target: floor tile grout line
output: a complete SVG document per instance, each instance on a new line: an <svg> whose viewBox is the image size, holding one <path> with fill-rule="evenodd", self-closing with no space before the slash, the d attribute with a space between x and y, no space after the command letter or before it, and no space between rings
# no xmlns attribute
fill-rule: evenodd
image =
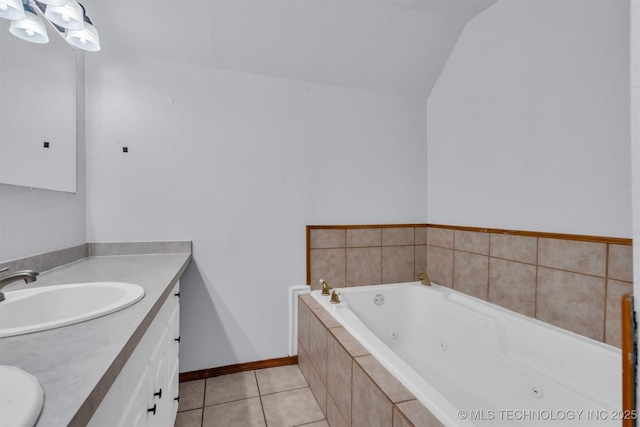
<svg viewBox="0 0 640 427"><path fill-rule="evenodd" d="M264 423L265 427L269 426L268 425L266 417L266 413L265 411L261 393L260 392L260 388L259 383L257 377L256 371L254 369L254 375L256 382L258 390L258 397L260 402Z"/></svg>
<svg viewBox="0 0 640 427"><path fill-rule="evenodd" d="M252 398L261 397L258 395L254 395L256 396L248 396L240 398L233 400L221 402L213 403L215 404L206 405L202 408L207 408L215 406L225 405L226 404L233 403L245 400L254 399Z"/></svg>
<svg viewBox="0 0 640 427"><path fill-rule="evenodd" d="M204 426L204 411L206 398L207 382L205 378L203 393L202 398L201 418L200 427Z"/></svg>
<svg viewBox="0 0 640 427"><path fill-rule="evenodd" d="M260 396L269 396L275 394L287 392L291 391L298 390L305 388L309 388L311 386L307 385L303 385L305 386L299 386L282 390L275 391L266 393L260 393Z"/></svg>

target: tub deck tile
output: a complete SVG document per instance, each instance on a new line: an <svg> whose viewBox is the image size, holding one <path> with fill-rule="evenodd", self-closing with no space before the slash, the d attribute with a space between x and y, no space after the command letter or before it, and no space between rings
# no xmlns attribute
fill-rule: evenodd
<svg viewBox="0 0 640 427"><path fill-rule="evenodd" d="M342 414L338 408L331 395L328 392L327 397L327 412L326 416L328 424L332 427L350 427L351 415L350 412L347 417ZM349 422L346 421L346 418L348 418Z"/></svg>
<svg viewBox="0 0 640 427"><path fill-rule="evenodd" d="M319 407L324 415L326 414L327 389L325 384L316 370L312 365L310 371L310 378L309 385L312 393L316 400Z"/></svg>
<svg viewBox="0 0 640 427"><path fill-rule="evenodd" d="M327 391L333 398L335 403L342 414L346 415L351 413L352 367L352 358L333 336L329 335L328 341L327 358Z"/></svg>
<svg viewBox="0 0 640 427"><path fill-rule="evenodd" d="M316 316L311 316L310 323L310 349L308 354L310 358L312 367L314 366L324 383L326 380L326 364L327 360L326 356L327 334L327 330L322 324Z"/></svg>
<svg viewBox="0 0 640 427"><path fill-rule="evenodd" d="M301 303L298 306L298 342L305 350L310 351L310 323L311 311L304 301L300 300Z"/></svg>
<svg viewBox="0 0 640 427"><path fill-rule="evenodd" d="M303 294L299 296L299 299L303 301L307 306L308 307L313 310L314 309L320 308L322 306L310 295L312 294Z"/></svg>
<svg viewBox="0 0 640 427"><path fill-rule="evenodd" d="M421 403L417 400L408 401L396 404L394 411L394 422L393 427L399 427L407 425L409 426L432 427L444 427L444 425ZM396 423L397 418L406 418L401 422ZM403 424L401 423L407 420L409 424Z"/></svg>
<svg viewBox="0 0 640 427"><path fill-rule="evenodd" d="M342 346L351 357L355 357L362 356L370 354L368 350L355 338L343 327L339 327L330 329L330 332Z"/></svg>
<svg viewBox="0 0 640 427"><path fill-rule="evenodd" d="M317 318L323 324L325 328L329 329L331 328L340 327L341 325L334 317L323 308L321 307L312 310L313 313Z"/></svg>
<svg viewBox="0 0 640 427"><path fill-rule="evenodd" d="M396 403L415 399L415 396L403 385L372 355L355 357L354 360L384 393L391 402Z"/></svg>
<svg viewBox="0 0 640 427"><path fill-rule="evenodd" d="M301 346L299 341L298 354L298 365L305 379L308 384L310 381L310 377L311 361L309 356L306 350Z"/></svg>
<svg viewBox="0 0 640 427"><path fill-rule="evenodd" d="M358 364L354 363L353 368L352 405L352 427L392 426L393 410L393 404L387 397Z"/></svg>

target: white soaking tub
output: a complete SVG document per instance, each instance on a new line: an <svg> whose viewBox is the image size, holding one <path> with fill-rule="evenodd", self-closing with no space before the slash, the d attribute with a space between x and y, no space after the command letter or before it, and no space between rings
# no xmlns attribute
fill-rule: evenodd
<svg viewBox="0 0 640 427"><path fill-rule="evenodd" d="M410 283L343 288L339 289L341 304L329 304L329 298L313 290L312 295L326 309L424 405L446 426L620 426L622 417L636 414L621 414L621 350L438 285L426 286L416 283Z"/></svg>

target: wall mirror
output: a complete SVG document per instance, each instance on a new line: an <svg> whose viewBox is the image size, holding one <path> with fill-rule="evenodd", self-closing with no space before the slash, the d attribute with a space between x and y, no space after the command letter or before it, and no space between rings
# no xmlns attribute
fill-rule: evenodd
<svg viewBox="0 0 640 427"><path fill-rule="evenodd" d="M67 192L76 192L76 53L52 28L48 28L50 42L46 44L29 43L14 36L8 32L9 21L0 19L0 183Z"/></svg>

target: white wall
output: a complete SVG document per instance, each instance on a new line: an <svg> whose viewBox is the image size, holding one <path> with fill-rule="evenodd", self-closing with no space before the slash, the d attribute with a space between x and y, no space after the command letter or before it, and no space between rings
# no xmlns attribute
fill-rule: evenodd
<svg viewBox="0 0 640 427"><path fill-rule="evenodd" d="M426 176L426 101L220 70L107 50L87 58L87 187L87 232L89 241L192 240L194 260L182 280L181 372L287 355L287 287L305 283L305 224L425 222L426 202L424 191ZM121 146L128 146L129 154L122 153Z"/></svg>
<svg viewBox="0 0 640 427"><path fill-rule="evenodd" d="M84 72L84 58L81 53L77 59L76 108L77 194L48 190L35 189L31 190L26 187L0 184L0 261L4 261L50 251L71 247L85 243L85 159ZM28 159L24 159L24 167L32 167ZM33 123L29 123L25 126L38 126Z"/></svg>
<svg viewBox="0 0 640 427"><path fill-rule="evenodd" d="M526 230L624 237L631 237L631 191L629 123L629 1L510 1L502 0L468 23L428 101L428 222Z"/></svg>

